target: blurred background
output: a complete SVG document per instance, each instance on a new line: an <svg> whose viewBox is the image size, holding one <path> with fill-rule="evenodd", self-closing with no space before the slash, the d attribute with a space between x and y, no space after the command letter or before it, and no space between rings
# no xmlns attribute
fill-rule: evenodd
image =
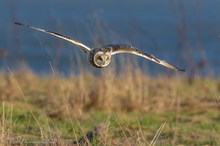
<svg viewBox="0 0 220 146"><path fill-rule="evenodd" d="M179 67L187 70L186 74L192 76L196 74L201 75L218 76L220 72L220 61L219 57L220 51L220 0L214 0L209 1L205 0L168 0L164 1L160 0L124 0L113 0L109 1L97 0L39 0L35 1L19 0L0 0L0 67L2 71L7 71L7 68L14 69L18 68L23 64L38 74L51 73L50 61L54 68L62 74L78 73L79 68L96 72L99 70L92 67L88 64L85 54L73 44L47 34L14 25L13 23L17 21L70 36L81 41L91 47L99 47L106 44L115 43L124 43L129 44L157 57L165 60ZM138 66L151 75L159 75L173 72L161 66L137 57L125 55L125 58L131 58L135 59ZM118 62L122 56L114 56L113 65L120 66ZM128 59L125 63L130 63Z"/></svg>

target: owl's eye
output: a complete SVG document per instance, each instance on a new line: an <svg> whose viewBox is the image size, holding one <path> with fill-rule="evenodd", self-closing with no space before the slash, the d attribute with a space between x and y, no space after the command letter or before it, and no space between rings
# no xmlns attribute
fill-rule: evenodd
<svg viewBox="0 0 220 146"><path fill-rule="evenodd" d="M97 59L99 60L103 60L101 56L97 56L99 57Z"/></svg>

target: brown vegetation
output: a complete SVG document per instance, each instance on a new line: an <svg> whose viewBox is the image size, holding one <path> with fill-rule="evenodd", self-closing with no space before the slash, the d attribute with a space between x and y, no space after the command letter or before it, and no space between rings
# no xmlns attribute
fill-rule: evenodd
<svg viewBox="0 0 220 146"><path fill-rule="evenodd" d="M43 109L45 116L44 120L53 119L57 119L62 121L66 119L75 119L81 125L79 120L87 119L88 120L95 119L97 115L91 115L90 111L104 111L104 113L128 113L119 118L136 120L137 128L127 125L120 121L117 121L118 129L112 129L109 127L114 134L110 132L106 132L106 134L101 134L101 141L97 141L102 145L133 145L139 143L140 145L155 144L165 125L163 122L170 124L166 130L171 130L170 139L161 139L159 144L188 144L184 141L189 141L195 137L203 139L201 143L218 143L218 131L211 134L214 140L208 141L205 135L197 132L189 131L182 131L181 124L190 124L194 125L198 124L214 122L219 119L219 113L215 112L219 110L220 80L216 78L206 77L195 77L189 80L187 77L175 75L171 76L163 76L151 77L136 68L128 68L128 70L117 74L109 69L105 70L98 76L91 73L87 73L83 72L78 75L71 75L67 77L54 74L40 77L36 75L28 69L22 69L18 71L13 71L9 70L9 73L1 73L0 78L0 97L4 104L10 107L9 105L15 105L29 111L34 118L40 130L39 132L43 134L41 137L46 137L50 136L42 132L42 128L47 131L52 127L47 125L48 129L44 129L45 126L40 124L39 118L34 117L37 115L31 111L34 109ZM157 126L153 131L159 128L158 132L147 131L143 131L143 121L141 126L139 120L129 116L132 112L143 114L154 113L160 120L161 127ZM57 133L52 136L58 139L57 145L65 145L65 140ZM13 131L8 133L5 127L3 137L14 137ZM80 140L79 137L86 134L81 126L80 131L84 131L77 135L73 141ZM180 127L174 129L171 123L173 123ZM87 140L82 140L83 144ZM174 119L171 115L175 114ZM187 137L187 140L181 137ZM121 134L118 135L119 130ZM21 137L25 137L23 134Z"/></svg>
<svg viewBox="0 0 220 146"><path fill-rule="evenodd" d="M142 111L147 112L149 111L157 113L175 111L178 104L179 104L181 112L193 108L197 109L201 107L214 108L218 108L217 102L217 98L220 92L220 81L215 78L208 78L196 77L193 79L188 80L187 77L174 76L172 77L160 76L153 78L143 73L140 70L136 69L135 70L117 74L109 70L104 70L101 76L96 76L91 73L82 73L76 76L72 75L68 77L58 77L55 75L38 77L28 70L20 70L15 73L1 74L0 93L1 100L7 102L14 102L16 100L21 102L25 101L33 104L40 108L45 106L50 116L53 116L63 118L68 112L82 114L82 113L92 109L99 109L111 112L112 111Z"/></svg>

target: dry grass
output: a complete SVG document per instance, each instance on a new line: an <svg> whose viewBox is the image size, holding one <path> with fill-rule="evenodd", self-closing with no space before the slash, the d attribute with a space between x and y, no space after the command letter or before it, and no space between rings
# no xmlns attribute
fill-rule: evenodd
<svg viewBox="0 0 220 146"><path fill-rule="evenodd" d="M171 77L159 76L155 78L152 78L147 75L143 74L139 69L132 72L123 73L116 75L112 72L106 71L100 77L89 73L83 73L77 76L73 76L65 77L53 75L51 76L38 77L28 70L15 72L14 75L8 74L1 75L0 94L1 100L6 102L15 101L23 102L27 99L27 102L39 107L44 107L48 112L52 116L63 118L69 110L79 114L92 109L98 109L108 111L142 111L147 112L149 111L158 113L165 112L176 111L177 107L177 103L181 105L180 112L190 110L193 108L207 107L218 108L216 100L220 92L220 81L216 78L208 78L196 77L192 80L188 81L187 77L181 77L175 76ZM65 109L67 105L69 109Z"/></svg>
<svg viewBox="0 0 220 146"><path fill-rule="evenodd" d="M1 118L1 141L20 139L27 139L31 140L35 139L43 141L53 139L57 145L66 145L77 140L80 136L85 135L92 125L105 121L108 130L99 134L95 141L91 141L92 145L152 145L156 144L163 145L191 144L194 139L199 139L195 144L219 144L219 140L220 128L217 124L219 117L219 104L216 100L220 93L220 80L216 78L204 77L196 77L190 80L186 77L174 76L170 77L160 76L153 78L145 74L138 69L125 71L116 75L112 70L104 70L100 76L96 76L91 73L82 73L76 76L63 77L55 74L41 77L37 76L28 69L21 69L23 70L0 75L0 97L2 102ZM67 125L67 129L60 127Z"/></svg>

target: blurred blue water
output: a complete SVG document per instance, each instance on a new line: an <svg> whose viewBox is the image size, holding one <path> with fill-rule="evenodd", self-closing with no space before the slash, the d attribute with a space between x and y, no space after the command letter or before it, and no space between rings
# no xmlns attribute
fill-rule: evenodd
<svg viewBox="0 0 220 146"><path fill-rule="evenodd" d="M128 43L158 57L183 68L187 68L187 74L213 75L218 76L220 72L220 61L219 57L220 51L220 8L220 0L214 0L209 1L205 0L169 0L165 1L159 0L113 0L109 1L97 0L70 0L40 0L36 1L18 0L0 0L0 55L3 50L7 50L8 54L5 58L0 56L0 66L3 71L8 67L15 68L19 65L20 60L24 60L29 67L38 73L46 73L51 71L49 61L52 61L54 67L62 73L67 73L77 71L81 66L90 70L98 71L87 64L85 55L76 46L52 36L13 25L14 21L18 20L24 23L65 34L80 40L89 46L96 47L110 43ZM151 74L163 74L171 71L168 69L134 56L124 56L138 60L138 64ZM115 65L121 56L116 56L114 61ZM78 64L79 60L82 64Z"/></svg>

